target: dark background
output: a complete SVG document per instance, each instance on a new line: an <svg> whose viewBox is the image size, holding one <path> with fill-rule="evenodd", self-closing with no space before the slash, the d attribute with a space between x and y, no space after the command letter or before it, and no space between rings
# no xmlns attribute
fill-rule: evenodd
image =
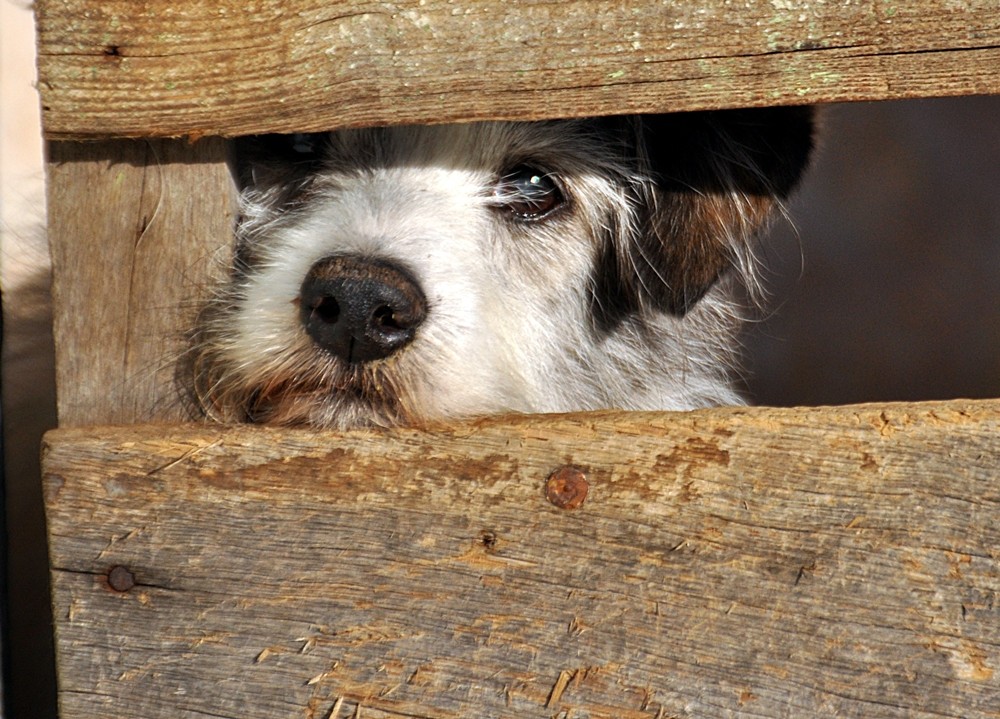
<svg viewBox="0 0 1000 719"><path fill-rule="evenodd" d="M747 334L746 385L755 403L783 405L1000 396L1000 96L839 105L825 108L816 163L789 207L799 236L783 223L764 244L765 264L770 265L771 315Z"/></svg>

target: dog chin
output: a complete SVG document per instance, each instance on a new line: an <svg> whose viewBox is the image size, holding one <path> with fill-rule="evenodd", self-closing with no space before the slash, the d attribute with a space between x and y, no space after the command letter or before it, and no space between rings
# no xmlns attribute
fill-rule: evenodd
<svg viewBox="0 0 1000 719"><path fill-rule="evenodd" d="M405 419L397 413L380 406L354 398L337 397L314 405L309 416L293 418L285 424L298 425L307 425L324 429L347 430L379 427L383 428L416 424L414 419Z"/></svg>
<svg viewBox="0 0 1000 719"><path fill-rule="evenodd" d="M406 409L401 398L407 394L397 386L392 371L371 371L372 367L354 371L341 371L331 377L328 384L317 391L297 395L293 393L279 398L275 406L277 411L266 421L270 424L300 425L305 424L330 429L350 429L368 427L388 427L414 423L418 418Z"/></svg>
<svg viewBox="0 0 1000 719"><path fill-rule="evenodd" d="M324 393L313 391L298 393L293 390L281 394L264 397L256 395L248 403L247 419L255 423L283 426L306 425L326 429L345 430L361 428L397 426L404 424L412 424L414 420L406 417L395 400L387 397L369 398L354 389L330 389Z"/></svg>

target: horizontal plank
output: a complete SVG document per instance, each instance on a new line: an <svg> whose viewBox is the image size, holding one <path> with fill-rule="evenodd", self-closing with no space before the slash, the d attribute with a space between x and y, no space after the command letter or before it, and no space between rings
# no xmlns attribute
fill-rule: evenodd
<svg viewBox="0 0 1000 719"><path fill-rule="evenodd" d="M673 414L596 414L499 418L446 427L346 433L198 425L63 429L47 435L45 473L63 717L524 717L655 718L689 716L995 717L1000 698L1000 401L794 409L740 408Z"/></svg>
<svg viewBox="0 0 1000 719"><path fill-rule="evenodd" d="M1000 6L993 0L923 1L900 3L848 0L836 3L748 0L735 9L729 0L686 2L519 2L432 0L400 2L293 0L224 0L208 3L197 0L38 0L39 70L45 130L48 138L88 138L118 136L238 135L272 131L309 131L351 126L506 118L525 119L1000 92Z"/></svg>

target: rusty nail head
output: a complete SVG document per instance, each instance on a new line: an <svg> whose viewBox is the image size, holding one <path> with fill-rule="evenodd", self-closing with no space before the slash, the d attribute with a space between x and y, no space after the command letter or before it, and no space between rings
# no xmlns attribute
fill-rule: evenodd
<svg viewBox="0 0 1000 719"><path fill-rule="evenodd" d="M109 570L108 575L108 584L114 590L122 593L127 592L135 586L135 576L130 570L121 565L116 565Z"/></svg>
<svg viewBox="0 0 1000 719"><path fill-rule="evenodd" d="M547 480L545 490L546 498L557 507L564 509L575 509L581 506L586 499L589 489L589 484L583 471L578 468L570 466L564 466L551 473Z"/></svg>

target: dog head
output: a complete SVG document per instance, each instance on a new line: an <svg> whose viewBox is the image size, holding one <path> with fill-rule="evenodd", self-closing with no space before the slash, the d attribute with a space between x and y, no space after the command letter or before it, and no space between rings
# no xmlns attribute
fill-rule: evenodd
<svg viewBox="0 0 1000 719"><path fill-rule="evenodd" d="M241 141L237 148L243 203L232 281L209 310L197 335L196 386L207 414L228 421L258 421L342 427L397 423L510 411L562 411L603 408L678 409L737 401L726 378L738 313L732 295L733 281L755 282L752 244L805 168L811 145L811 113L804 107L527 123L503 122L343 131L319 135L272 136Z"/></svg>

